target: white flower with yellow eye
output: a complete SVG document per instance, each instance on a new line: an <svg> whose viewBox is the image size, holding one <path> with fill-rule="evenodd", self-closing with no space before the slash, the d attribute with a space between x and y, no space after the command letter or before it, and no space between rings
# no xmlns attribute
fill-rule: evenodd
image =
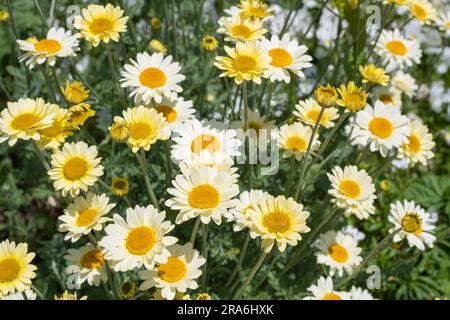
<svg viewBox="0 0 450 320"><path fill-rule="evenodd" d="M403 71L399 70L392 78L391 81L391 85L395 88L399 90L409 97L411 98L415 96L416 96L418 89L418 85L416 84L416 80L409 74L403 72Z"/></svg>
<svg viewBox="0 0 450 320"><path fill-rule="evenodd" d="M236 200L236 205L229 213L227 217L230 221L234 222L233 229L236 232L242 230L246 228L250 228L252 224L252 217L249 215L253 212L249 209L254 209L255 206L262 201L265 201L269 195L266 191L252 189L249 191L245 191L240 194L239 199Z"/></svg>
<svg viewBox="0 0 450 320"><path fill-rule="evenodd" d="M353 125L353 131L351 137L353 143L364 147L369 145L372 152L379 151L383 157L387 156L389 150L400 147L402 144L407 143L411 130L409 126L409 119L405 116L401 115L399 108L396 108L391 105L384 105L381 101L376 101L374 108L368 105L365 109L357 112Z"/></svg>
<svg viewBox="0 0 450 320"><path fill-rule="evenodd" d="M375 300L368 290L353 286L352 287L350 292L351 298L351 300Z"/></svg>
<svg viewBox="0 0 450 320"><path fill-rule="evenodd" d="M352 236L342 233L341 231L337 232L333 230L327 232L320 235L318 240L313 245L319 250L316 253L318 263L326 265L330 268L330 275L332 276L337 273L340 277L344 275L344 271L351 275L354 268L360 264L363 260L360 254L362 250L361 248L357 246L357 241Z"/></svg>
<svg viewBox="0 0 450 320"><path fill-rule="evenodd" d="M295 105L295 109L293 113L300 121L306 124L313 126L315 125L318 119L321 109L321 107L314 98L308 98L310 99L301 100ZM331 128L334 126L334 122L339 116L337 108L332 107L330 108L325 108L320 121L320 125L326 128Z"/></svg>
<svg viewBox="0 0 450 320"><path fill-rule="evenodd" d="M408 143L403 144L399 149L398 156L399 159L405 159L410 166L414 166L416 163L420 163L423 165L427 165L427 161L434 158L435 154L432 150L435 145L433 138L429 131L428 127L422 124L420 120L414 120L409 123L409 127L411 128L411 133L408 139Z"/></svg>
<svg viewBox="0 0 450 320"><path fill-rule="evenodd" d="M378 87L374 89L372 94L373 96L372 98L374 102L379 101L386 105L391 105L395 107L402 107L401 91L399 90L395 87Z"/></svg>
<svg viewBox="0 0 450 320"><path fill-rule="evenodd" d="M67 263L66 273L69 275L67 279L67 285L68 289L80 289L82 284L86 282L91 286L99 286L101 282L107 282L108 278L103 254L101 249L95 247L90 243L89 243L77 249L69 249L68 254L64 256Z"/></svg>
<svg viewBox="0 0 450 320"><path fill-rule="evenodd" d="M450 34L450 11L448 11L443 13L439 16L439 17L436 22L437 26L443 31L444 31L447 36L449 36Z"/></svg>
<svg viewBox="0 0 450 320"><path fill-rule="evenodd" d="M305 300L350 300L350 293L342 291L337 291L333 289L333 281L331 277L320 277L316 284L309 287L307 291L311 292L312 296L308 296L303 299Z"/></svg>
<svg viewBox="0 0 450 320"><path fill-rule="evenodd" d="M71 31L66 31L62 28L50 28L45 39L39 40L35 38L30 38L33 40L17 40L20 50L27 52L18 58L20 62L25 61L27 66L31 69L37 64L43 64L46 60L50 66L54 66L57 57L61 57L76 56L75 52L79 50L78 45L78 35L71 35Z"/></svg>
<svg viewBox="0 0 450 320"><path fill-rule="evenodd" d="M140 272L140 278L145 281L140 285L140 290L147 290L154 287L161 289L161 296L168 300L173 300L178 292L180 293L184 293L189 289L197 290L198 286L196 279L200 277L202 273L200 267L206 263L206 259L200 256L199 252L192 248L192 244L188 243L183 246L176 244L167 248L170 254L166 263L161 263L152 270L145 270Z"/></svg>
<svg viewBox="0 0 450 320"><path fill-rule="evenodd" d="M108 225L105 229L106 234L98 244L103 247L103 252L106 259L110 261L113 268L116 272L120 271L124 272L138 268L144 267L150 270L153 269L156 263L166 263L170 254L167 247L176 243L179 239L167 235L175 226L169 221L164 221L166 215L164 211L158 212L151 204L146 207L136 206L133 208L128 208L126 212L126 220L116 213L113 217L114 223Z"/></svg>
<svg viewBox="0 0 450 320"><path fill-rule="evenodd" d="M115 207L114 203L109 204L109 199L105 194L97 195L89 191L86 196L79 196L75 198L73 203L72 203L64 210L64 214L57 219L61 221L59 228L59 232L67 232L64 239L76 242L81 236L89 234L92 230L97 231L102 230L103 224L112 220L105 216Z"/></svg>
<svg viewBox="0 0 450 320"><path fill-rule="evenodd" d="M285 33L281 39L276 35L272 35L270 40L263 38L261 42L263 48L268 51L269 55L272 59L270 65L265 74L265 77L270 79L271 82L282 81L289 83L291 78L289 72L291 72L300 78L304 78L305 76L302 70L311 67L312 57L305 54L308 49L305 45L299 45L295 39L291 40L289 34Z"/></svg>
<svg viewBox="0 0 450 320"><path fill-rule="evenodd" d="M151 55L146 52L137 54L136 60L130 59L131 64L124 65L124 69L121 73L122 77L121 82L121 87L128 87L132 90L130 95L135 98L135 102L143 101L147 105L153 98L157 103L161 103L163 96L173 99L177 98L177 93L182 92L182 88L178 83L184 80L185 76L179 73L181 68L178 62L172 62L172 55L165 56L161 53L154 53Z"/></svg>
<svg viewBox="0 0 450 320"><path fill-rule="evenodd" d="M294 156L296 160L300 160L306 152L311 138L313 129L309 125L304 125L300 122L296 122L292 124L286 124L279 128L276 133L277 135L277 146L284 151L283 155L284 159L289 157ZM320 145L319 136L317 132L316 132L313 140L311 150L314 151L318 149Z"/></svg>
<svg viewBox="0 0 450 320"><path fill-rule="evenodd" d="M235 14L229 17L224 17L220 18L218 22L219 26L217 32L225 35L225 41L239 41L243 42L247 41L258 40L262 38L267 31L267 29L265 29L261 20L252 20L244 18L237 14Z"/></svg>
<svg viewBox="0 0 450 320"><path fill-rule="evenodd" d="M434 23L437 18L437 10L429 0L410 0L406 3L412 15L422 24L426 24L428 25Z"/></svg>
<svg viewBox="0 0 450 320"><path fill-rule="evenodd" d="M189 175L193 168L209 167L213 167L217 168L219 172L224 172L229 174L237 180L239 176L237 167L233 167L234 163L231 157L226 157L223 153L219 152L211 153L207 150L202 150L199 154L193 153L191 157L181 162L179 166L181 171L185 175Z"/></svg>

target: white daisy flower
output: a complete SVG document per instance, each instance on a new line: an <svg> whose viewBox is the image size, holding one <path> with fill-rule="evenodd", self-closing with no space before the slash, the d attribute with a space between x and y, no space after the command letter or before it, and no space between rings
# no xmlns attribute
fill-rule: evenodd
<svg viewBox="0 0 450 320"><path fill-rule="evenodd" d="M401 95L401 91L399 90L395 87L377 87L373 89L373 94L372 98L374 102L379 101L386 105L391 105L395 107L401 107L402 103Z"/></svg>
<svg viewBox="0 0 450 320"><path fill-rule="evenodd" d="M254 207L262 201L265 201L269 195L266 191L252 189L249 191L245 191L240 194L239 198L236 202L236 206L231 210L229 216L227 217L229 220L234 222L233 229L236 232L242 230L246 228L250 228L252 224L252 218L250 215L252 211L249 209L254 209Z"/></svg>
<svg viewBox="0 0 450 320"><path fill-rule="evenodd" d="M145 281L140 285L140 290L147 290L154 287L161 289L161 293L162 297L168 300L174 299L177 293L184 293L189 289L197 290L198 286L196 279L200 277L202 273L200 267L206 263L206 259L200 256L199 252L192 248L192 244L188 243L183 246L176 244L167 248L170 254L166 263L159 264L154 270L145 270L140 272L140 278Z"/></svg>
<svg viewBox="0 0 450 320"><path fill-rule="evenodd" d="M290 82L290 71L297 76L301 78L305 77L302 70L311 67L312 57L305 54L308 49L306 46L298 44L296 39L291 40L289 34L285 33L281 39L276 35L272 35L270 40L263 38L261 41L262 47L267 50L272 59L269 67L265 74L265 77L269 78L271 82L279 81Z"/></svg>
<svg viewBox="0 0 450 320"><path fill-rule="evenodd" d="M179 166L181 171L185 175L189 175L192 169L194 168L209 167L213 167L217 168L219 172L224 172L228 173L237 180L239 176L237 172L239 168L233 167L234 163L232 158L226 156L221 152L210 153L208 150L202 150L199 154L193 153L191 157L181 162Z"/></svg>
<svg viewBox="0 0 450 320"><path fill-rule="evenodd" d="M265 131L267 139L271 138L270 137L270 133L271 129L276 129L275 120L267 120L266 117L261 115L258 109L255 108L254 110L249 109L247 114L248 118L248 129L250 134L250 138L256 138L260 137L263 132ZM229 127L232 129L240 129L245 130L245 113L242 109L240 120L232 121ZM254 136L251 131L251 130L254 130Z"/></svg>
<svg viewBox="0 0 450 320"><path fill-rule="evenodd" d="M101 282L107 282L108 278L103 254L101 249L95 247L90 243L89 243L77 249L69 249L68 254L64 256L67 263L66 273L69 275L67 279L67 285L68 289L80 289L82 284L86 282L91 286L99 286Z"/></svg>
<svg viewBox="0 0 450 320"><path fill-rule="evenodd" d="M238 41L242 42L256 40L261 39L267 31L264 27L262 21L258 19L252 20L242 17L238 14L234 14L230 17L224 16L218 20L219 28L217 32L225 35L225 41Z"/></svg>
<svg viewBox="0 0 450 320"><path fill-rule="evenodd" d="M50 66L54 66L57 57L61 57L76 56L75 52L79 50L78 44L78 35L72 35L70 31L66 31L62 28L50 28L45 39L38 40L34 37L28 40L17 40L20 50L27 52L18 58L20 62L26 61L26 65L31 69L37 64L43 64L46 60Z"/></svg>
<svg viewBox="0 0 450 320"><path fill-rule="evenodd" d="M401 230L394 236L393 241L398 242L406 238L410 247L416 246L421 251L425 250L425 245L432 248L436 238L434 235L435 225L431 218L431 215L413 201L404 200L403 202L397 201L395 203L391 203L390 210L389 221L395 225L388 232L393 232L399 229Z"/></svg>
<svg viewBox="0 0 450 320"><path fill-rule="evenodd" d="M397 148L403 144L408 142L408 137L411 131L410 127L408 126L409 120L406 116L401 115L399 108L395 108L391 105L385 105L381 102L377 101L374 107L368 106L363 110L357 112L355 120L353 124L353 131L350 139L356 144L363 147L370 144L370 152L380 151L382 157L386 157L389 150Z"/></svg>
<svg viewBox="0 0 450 320"><path fill-rule="evenodd" d="M391 81L391 85L402 92L406 95L411 98L415 96L417 93L418 89L418 85L416 84L416 80L409 74L405 73L401 70L400 70L392 77Z"/></svg>
<svg viewBox="0 0 450 320"><path fill-rule="evenodd" d="M316 285L312 285L306 290L312 293L312 296L308 296L303 299L305 300L350 300L350 293L342 291L335 291L333 288L333 281L331 277L320 277Z"/></svg>
<svg viewBox="0 0 450 320"><path fill-rule="evenodd" d="M318 263L330 267L330 275L332 276L337 273L339 276L343 276L345 270L349 275L353 271L354 267L358 266L363 260L360 254L362 250L361 248L357 246L357 241L352 236L343 233L332 230L322 234L321 234L318 240L313 245L319 250L316 254Z"/></svg>
<svg viewBox="0 0 450 320"><path fill-rule="evenodd" d="M441 14L437 20L436 23L439 27L441 30L445 31L446 35L449 36L450 34L450 11L448 11L446 12Z"/></svg>
<svg viewBox="0 0 450 320"><path fill-rule="evenodd" d="M295 109L293 113L300 121L306 124L313 126L315 125L318 119L321 109L321 107L314 98L308 98L310 99L301 100L295 105ZM320 125L326 128L331 128L334 126L334 122L339 116L337 108L332 107L325 109L320 120Z"/></svg>
<svg viewBox="0 0 450 320"><path fill-rule="evenodd" d="M350 292L351 298L351 300L375 300L368 290L353 286L352 287Z"/></svg>
<svg viewBox="0 0 450 320"><path fill-rule="evenodd" d="M22 292L17 291L8 295L2 296L0 293L0 300L36 300L37 296L37 294L31 289L25 289L24 291L20 291Z"/></svg>
<svg viewBox="0 0 450 320"><path fill-rule="evenodd" d="M429 0L408 0L407 5L412 15L422 24L426 24L428 25L433 23L437 18L437 10Z"/></svg>
<svg viewBox="0 0 450 320"><path fill-rule="evenodd" d="M427 160L434 158L435 154L432 150L434 148L435 144L429 131L428 127L422 124L420 120L414 120L409 123L409 127L411 128L411 133L408 139L408 142L400 146L398 154L398 159L405 159L410 166L414 166L418 162L423 165L427 165Z"/></svg>
<svg viewBox="0 0 450 320"><path fill-rule="evenodd" d="M155 53L151 55L146 52L143 53L138 53L136 60L131 59L131 64L124 65L124 69L121 73L123 78L119 81L122 81L121 87L130 87L132 90L130 95L135 97L136 102L142 101L147 104L153 99L158 103L161 103L163 95L174 100L177 96L177 93L182 92L182 88L177 84L185 79L185 76L179 73L181 68L178 62L172 62L172 55L164 57L163 53Z"/></svg>
<svg viewBox="0 0 450 320"><path fill-rule="evenodd" d="M134 208L128 208L126 212L126 220L116 213L113 217L114 223L108 225L105 229L106 234L99 243L104 248L103 252L106 259L112 261L112 266L116 272L132 270L136 268L140 268L144 265L149 270L153 269L156 263L166 263L170 254L166 247L176 243L179 239L167 235L175 226L169 222L164 220L166 215L164 211L158 212L151 204L146 207L136 206Z"/></svg>
<svg viewBox="0 0 450 320"><path fill-rule="evenodd" d="M239 189L236 179L230 174L226 172L220 172L216 167L201 167L197 168L192 168L187 175L180 174L176 176L172 183L174 187L167 190L173 197L165 202L165 205L169 207L173 210L180 210L175 221L179 224L196 217L200 217L201 222L205 224L209 223L211 219L217 224L221 223L222 216L230 209L234 207L235 203L234 197L239 193Z"/></svg>
<svg viewBox="0 0 450 320"><path fill-rule="evenodd" d="M286 124L284 125L276 131L277 139L277 146L284 151L283 157L287 158L291 156L294 156L296 160L300 160L306 152L308 147L309 142L311 138L313 129L309 125L304 125L300 122L296 122L292 124ZM314 151L318 149L321 142L318 140L319 136L316 131L314 138L312 142L311 150Z"/></svg>

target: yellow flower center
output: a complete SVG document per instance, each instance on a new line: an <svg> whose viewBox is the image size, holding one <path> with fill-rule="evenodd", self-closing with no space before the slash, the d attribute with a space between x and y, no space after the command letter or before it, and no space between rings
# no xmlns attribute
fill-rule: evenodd
<svg viewBox="0 0 450 320"><path fill-rule="evenodd" d="M94 34L100 34L105 33L112 30L113 26L113 21L109 20L111 19L103 18L99 18L92 21L89 27L90 31Z"/></svg>
<svg viewBox="0 0 450 320"><path fill-rule="evenodd" d="M322 298L322 300L342 300L342 299L339 295L332 293L329 293L325 294Z"/></svg>
<svg viewBox="0 0 450 320"><path fill-rule="evenodd" d="M248 211L250 210L254 210L253 204L252 206L251 204L249 205L244 208L242 213L244 220L248 221L250 217L249 215L250 215Z"/></svg>
<svg viewBox="0 0 450 320"><path fill-rule="evenodd" d="M267 13L266 9L264 7L258 6L257 7L253 6L248 9L248 16L255 18L257 18L261 19L265 17L266 17Z"/></svg>
<svg viewBox="0 0 450 320"><path fill-rule="evenodd" d="M250 37L252 33L252 31L248 26L241 24L237 25L235 25L231 27L231 33L233 36L242 37L246 39Z"/></svg>
<svg viewBox="0 0 450 320"><path fill-rule="evenodd" d="M412 7L412 11L414 15L415 15L417 19L422 20L426 19L428 15L428 13L424 7L423 7L419 4L414 4Z"/></svg>
<svg viewBox="0 0 450 320"><path fill-rule="evenodd" d="M240 55L235 58L234 63L234 67L237 71L242 72L246 72L254 70L256 67L256 60L252 57L244 55Z"/></svg>
<svg viewBox="0 0 450 320"><path fill-rule="evenodd" d="M148 227L142 226L144 227L138 227L131 230L128 234L126 241L126 247L129 252L134 255L144 255L148 253L153 247L157 239L154 230Z"/></svg>
<svg viewBox="0 0 450 320"><path fill-rule="evenodd" d="M347 179L348 180L343 180L340 184L340 189L343 194L348 197L352 199L354 199L358 198L361 194L361 189L358 183L353 180Z"/></svg>
<svg viewBox="0 0 450 320"><path fill-rule="evenodd" d="M273 211L263 217L262 223L265 228L271 233L283 233L289 230L290 230L291 224L291 220L288 214L284 212L280 211Z"/></svg>
<svg viewBox="0 0 450 320"><path fill-rule="evenodd" d="M50 39L45 39L40 41L35 44L35 50L39 52L46 52L50 54L52 54L60 51L62 48L61 44L56 40Z"/></svg>
<svg viewBox="0 0 450 320"><path fill-rule="evenodd" d="M280 48L276 48L269 50L269 54L272 58L272 60L271 65L275 67L279 67L281 68L286 67L292 64L293 60L292 56L291 55L287 50Z"/></svg>
<svg viewBox="0 0 450 320"><path fill-rule="evenodd" d="M187 268L185 263L179 258L173 257L169 257L168 262L159 266L158 271L159 276L162 280L170 283L174 283L179 281L183 279L187 272Z"/></svg>
<svg viewBox="0 0 450 320"><path fill-rule="evenodd" d="M422 222L420 218L417 214L418 213L408 213L402 218L401 222L401 226L404 231L408 233L420 234L421 232L421 224Z"/></svg>
<svg viewBox="0 0 450 320"><path fill-rule="evenodd" d="M286 142L287 148L292 151L298 152L305 151L307 147L307 143L306 143L305 139L299 136L292 136L288 138Z"/></svg>
<svg viewBox="0 0 450 320"><path fill-rule="evenodd" d="M154 129L153 128L149 123L141 122L134 122L136 123L132 123L129 127L129 134L130 138L137 140L144 139L148 137L154 133Z"/></svg>
<svg viewBox="0 0 450 320"><path fill-rule="evenodd" d="M404 43L398 40L392 40L386 44L386 47L392 54L397 55L404 56L407 54L408 50Z"/></svg>
<svg viewBox="0 0 450 320"><path fill-rule="evenodd" d="M191 151L194 153L199 154L203 150L207 150L212 153L219 151L221 146L219 140L214 136L210 134L200 134L192 141L191 146Z"/></svg>
<svg viewBox="0 0 450 320"><path fill-rule="evenodd" d="M38 117L35 115L31 113L26 113L18 116L13 119L10 126L16 130L27 130L32 128L38 121Z"/></svg>
<svg viewBox="0 0 450 320"><path fill-rule="evenodd" d="M19 264L15 259L9 258L4 260L0 261L0 284L2 283L6 283L10 282L14 280L18 277L20 270L21 269Z"/></svg>
<svg viewBox="0 0 450 320"><path fill-rule="evenodd" d="M351 93L346 96L345 99L345 105L349 108L353 110L357 110L361 108L361 107L365 105L364 99L362 95L356 92L355 93Z"/></svg>
<svg viewBox="0 0 450 320"><path fill-rule="evenodd" d="M93 222L99 211L98 209L90 208L88 208L79 213L76 221L76 225L79 227L84 227L89 225Z"/></svg>
<svg viewBox="0 0 450 320"><path fill-rule="evenodd" d="M116 183L115 181L113 188L118 190L122 190L126 188L127 184L125 181L117 181Z"/></svg>
<svg viewBox="0 0 450 320"><path fill-rule="evenodd" d="M310 122L316 123L319 117L320 111L320 109L314 109L307 112L306 117ZM328 121L328 117L326 113L327 112L324 112L321 118L320 122L323 123Z"/></svg>
<svg viewBox="0 0 450 320"><path fill-rule="evenodd" d="M347 261L349 257L348 251L342 246L338 244L333 244L328 248L328 252L332 259L339 263L343 263Z"/></svg>
<svg viewBox="0 0 450 320"><path fill-rule="evenodd" d="M192 208L199 209L211 209L217 207L220 201L220 195L216 188L208 184L203 184L195 187L191 190L188 196L188 200L189 204Z"/></svg>
<svg viewBox="0 0 450 320"><path fill-rule="evenodd" d="M384 139L390 137L392 134L394 129L392 124L388 119L381 117L375 117L370 121L369 125L369 129L371 133L379 138Z"/></svg>
<svg viewBox="0 0 450 320"><path fill-rule="evenodd" d="M421 144L420 140L416 135L412 134L411 135L409 138L409 143L406 145L409 152L414 153L414 154L420 151L421 149Z"/></svg>
<svg viewBox="0 0 450 320"><path fill-rule="evenodd" d="M88 170L88 165L85 159L80 157L74 157L70 159L65 163L63 170L64 177L68 180L73 181L78 180L85 176Z"/></svg>
<svg viewBox="0 0 450 320"><path fill-rule="evenodd" d="M155 108L157 112L162 114L168 123L170 123L177 119L177 113L175 109L169 106L164 105L160 105L156 107Z"/></svg>
<svg viewBox="0 0 450 320"><path fill-rule="evenodd" d="M104 257L101 251L102 250L95 249L97 250L92 250L84 254L81 260L81 264L84 268L91 269L97 269L103 266L104 261Z"/></svg>
<svg viewBox="0 0 450 320"><path fill-rule="evenodd" d="M378 100L382 101L385 104L395 104L395 100L393 96L388 94L383 94L378 97Z"/></svg>
<svg viewBox="0 0 450 320"><path fill-rule="evenodd" d="M165 85L167 79L165 73L161 70L157 68L150 67L142 71L140 75L139 79L142 85L152 89L161 87Z"/></svg>

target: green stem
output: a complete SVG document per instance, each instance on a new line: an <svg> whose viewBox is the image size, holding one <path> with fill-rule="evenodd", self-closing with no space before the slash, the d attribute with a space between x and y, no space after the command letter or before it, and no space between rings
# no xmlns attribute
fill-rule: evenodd
<svg viewBox="0 0 450 320"><path fill-rule="evenodd" d="M274 87L274 83L269 81L268 79L269 83L269 87L268 96L266 104L266 120L268 120L270 119L271 111L271 101Z"/></svg>
<svg viewBox="0 0 450 320"><path fill-rule="evenodd" d="M207 241L207 225L206 225L202 223L201 225L202 233L202 254L203 256L206 260L205 264L203 266L203 272L201 281L203 290L206 290L206 282L207 262L207 248L208 250Z"/></svg>
<svg viewBox="0 0 450 320"><path fill-rule="evenodd" d="M348 113L344 112L345 113L342 113L336 124L332 129L331 131L327 136L324 142L320 148L318 152L318 157L320 157L323 153L333 137L339 128L342 124L348 117L350 115L349 111Z"/></svg>
<svg viewBox="0 0 450 320"><path fill-rule="evenodd" d="M48 88L49 94L51 96L52 102L58 103L57 102L56 95L53 88L52 82L44 66L40 66L40 69L42 73L45 80L46 84Z"/></svg>
<svg viewBox="0 0 450 320"><path fill-rule="evenodd" d="M47 20L46 20L41 8L38 1L37 0L33 0L34 2L34 4L38 12L39 16L43 23L46 29L48 29L49 26L48 25Z"/></svg>
<svg viewBox="0 0 450 320"><path fill-rule="evenodd" d="M117 93L119 97L121 103L124 108L128 107L124 98L122 89L119 80L118 81L117 70L114 61L111 49L109 45L110 44L105 44L106 49L108 58L109 68L110 66L111 75L116 86Z"/></svg>
<svg viewBox="0 0 450 320"><path fill-rule="evenodd" d="M55 68L51 68L52 72L52 77L57 87L57 91L61 96L63 102L65 100L65 96L61 85L58 79Z"/></svg>
<svg viewBox="0 0 450 320"><path fill-rule="evenodd" d="M246 253L250 239L250 231L248 231L246 235L245 239L243 243L237 263L228 280L226 284L225 283L225 287L229 287L231 284L233 280L238 273L242 265L243 260L246 254Z"/></svg>
<svg viewBox="0 0 450 320"><path fill-rule="evenodd" d="M233 296L232 300L236 300L240 298L242 294L245 289L251 282L253 278L263 263L267 254L264 250L256 263L248 276L245 281L237 290Z"/></svg>
<svg viewBox="0 0 450 320"><path fill-rule="evenodd" d="M40 290L38 290L32 283L31 285L31 289L38 295L41 300L45 300L45 297Z"/></svg>
<svg viewBox="0 0 450 320"><path fill-rule="evenodd" d="M150 182L146 159L145 155L145 151L141 148L139 151L139 153L135 153L135 155L141 168L142 172L143 173L146 186L148 192L151 200L155 208L159 211L160 211L160 207L156 196Z"/></svg>
<svg viewBox="0 0 450 320"><path fill-rule="evenodd" d="M200 219L200 215L196 220L193 228L192 231L190 238L190 242L192 245L194 247L196 235L198 231L201 220Z"/></svg>
<svg viewBox="0 0 450 320"><path fill-rule="evenodd" d="M242 85L243 85L243 92L244 114L244 130L247 134L248 132L249 126L249 122L248 115L249 111L248 98L248 94L247 81L244 81ZM247 157L246 161L247 161L248 184L248 189L250 190L252 186L252 173L253 167L251 163L251 154L249 137L245 136L246 149L245 147Z"/></svg>
<svg viewBox="0 0 450 320"><path fill-rule="evenodd" d="M47 172L48 171L50 170L50 166L44 154L37 144L35 140L33 140L32 143L36 153L39 159L45 168Z"/></svg>

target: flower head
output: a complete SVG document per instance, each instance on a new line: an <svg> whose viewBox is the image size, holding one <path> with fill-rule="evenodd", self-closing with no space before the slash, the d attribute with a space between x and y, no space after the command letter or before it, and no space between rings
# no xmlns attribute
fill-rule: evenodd
<svg viewBox="0 0 450 320"><path fill-rule="evenodd" d="M347 112L356 112L360 110L364 109L367 104L367 99L368 93L361 88L358 88L354 82L350 81L347 86L343 85L338 89L337 89L340 95L340 99L337 100L337 104L345 108Z"/></svg>
<svg viewBox="0 0 450 320"><path fill-rule="evenodd" d="M338 98L338 95L335 87L334 87L329 84L325 86L321 85L319 88L315 89L314 93L315 97L316 100L319 105L326 108L330 108L335 106Z"/></svg>
<svg viewBox="0 0 450 320"><path fill-rule="evenodd" d="M167 52L167 49L162 42L156 39L152 39L149 43L149 48L151 52L159 53L163 53L163 54Z"/></svg>
<svg viewBox="0 0 450 320"><path fill-rule="evenodd" d="M79 129L86 121L88 119L95 116L96 112L95 110L91 109L91 105L84 103L80 103L69 108L67 113L65 117L65 126L70 128Z"/></svg>
<svg viewBox="0 0 450 320"><path fill-rule="evenodd" d="M215 51L217 48L219 43L215 37L207 35L208 36L204 36L202 40L202 45L205 51Z"/></svg>
<svg viewBox="0 0 450 320"><path fill-rule="evenodd" d="M114 195L119 196L124 196L128 194L129 190L129 185L128 178L126 177L115 177L115 175L112 179L111 187L111 191Z"/></svg>
<svg viewBox="0 0 450 320"><path fill-rule="evenodd" d="M389 75L386 75L385 70L382 68L376 67L376 66L372 64L367 64L369 65L359 66L359 70L364 79L363 79L362 83L369 83L378 84L384 86L388 84L390 79Z"/></svg>
<svg viewBox="0 0 450 320"><path fill-rule="evenodd" d="M66 87L61 89L64 93L65 99L69 102L73 104L79 104L83 102L89 97L89 93L90 91L81 83L77 81L70 82L68 80L66 83Z"/></svg>

